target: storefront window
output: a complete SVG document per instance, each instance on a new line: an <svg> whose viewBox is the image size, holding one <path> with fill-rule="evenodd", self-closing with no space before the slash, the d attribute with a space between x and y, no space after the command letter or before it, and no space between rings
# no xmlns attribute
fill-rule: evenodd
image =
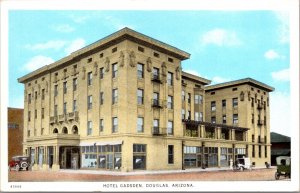
<svg viewBox="0 0 300 193"><path fill-rule="evenodd" d="M133 169L146 169L146 145L144 144L133 144Z"/></svg>

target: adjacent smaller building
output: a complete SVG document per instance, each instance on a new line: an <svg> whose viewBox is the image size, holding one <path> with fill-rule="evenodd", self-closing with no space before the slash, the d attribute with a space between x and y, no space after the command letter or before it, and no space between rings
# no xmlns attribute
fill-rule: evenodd
<svg viewBox="0 0 300 193"><path fill-rule="evenodd" d="M23 154L23 149L22 145L23 139L23 114L24 110L23 109L15 108L8 108L8 161L14 156Z"/></svg>
<svg viewBox="0 0 300 193"><path fill-rule="evenodd" d="M290 156L291 154L291 148L290 144L291 142L290 137L283 135L280 134L275 132L271 132L271 145L272 143L271 150L271 165L276 165L276 157L281 156Z"/></svg>

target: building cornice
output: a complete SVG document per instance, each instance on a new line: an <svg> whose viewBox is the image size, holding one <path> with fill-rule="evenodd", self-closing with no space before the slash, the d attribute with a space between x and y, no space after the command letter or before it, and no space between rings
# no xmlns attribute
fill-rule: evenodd
<svg viewBox="0 0 300 193"><path fill-rule="evenodd" d="M18 79L18 82L25 83L28 79L32 79L32 78L62 66L66 64L78 61L82 58L100 51L121 42L125 40L129 40L158 51L169 55L180 60L184 60L189 58L190 54L186 52L168 44L162 42L140 33L126 27L122 29L93 43L78 50L73 52L69 55L51 64L42 67Z"/></svg>
<svg viewBox="0 0 300 193"><path fill-rule="evenodd" d="M187 79L198 82L202 84L207 85L211 83L211 80L206 79L192 74L182 71L182 77L183 79Z"/></svg>
<svg viewBox="0 0 300 193"><path fill-rule="evenodd" d="M264 90L268 92L271 92L275 90L275 88L261 82L253 79L251 78L244 78L246 79L242 79L228 82L212 85L208 86L205 87L205 91L207 92L215 90L227 88L235 86L247 84Z"/></svg>

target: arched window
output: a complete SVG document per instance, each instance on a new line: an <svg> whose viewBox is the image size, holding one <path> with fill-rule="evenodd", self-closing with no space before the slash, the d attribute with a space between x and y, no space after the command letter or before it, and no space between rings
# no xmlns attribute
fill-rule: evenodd
<svg viewBox="0 0 300 193"><path fill-rule="evenodd" d="M74 134L78 134L78 129L76 125L74 125L72 129L72 133Z"/></svg>
<svg viewBox="0 0 300 193"><path fill-rule="evenodd" d="M62 133L64 134L68 134L68 129L65 127L63 127Z"/></svg>
<svg viewBox="0 0 300 193"><path fill-rule="evenodd" d="M58 129L56 127L53 131L53 133L58 133Z"/></svg>

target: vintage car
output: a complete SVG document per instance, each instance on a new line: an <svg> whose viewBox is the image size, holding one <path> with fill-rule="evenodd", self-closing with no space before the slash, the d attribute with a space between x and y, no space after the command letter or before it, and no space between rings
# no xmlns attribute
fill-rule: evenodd
<svg viewBox="0 0 300 193"><path fill-rule="evenodd" d="M252 169L252 165L250 163L250 158L246 158L245 157L241 158L237 158L236 161L234 169L237 170L243 171L243 170L247 169L251 170Z"/></svg>
<svg viewBox="0 0 300 193"><path fill-rule="evenodd" d="M30 166L30 158L26 156L14 156L9 163L8 167L9 169L9 171L14 170L18 171L23 170L28 170Z"/></svg>
<svg viewBox="0 0 300 193"><path fill-rule="evenodd" d="M280 156L276 158L277 171L275 173L275 179L278 180L279 180L280 176L284 176L286 179L287 177L290 178L291 176L291 158L288 156Z"/></svg>

